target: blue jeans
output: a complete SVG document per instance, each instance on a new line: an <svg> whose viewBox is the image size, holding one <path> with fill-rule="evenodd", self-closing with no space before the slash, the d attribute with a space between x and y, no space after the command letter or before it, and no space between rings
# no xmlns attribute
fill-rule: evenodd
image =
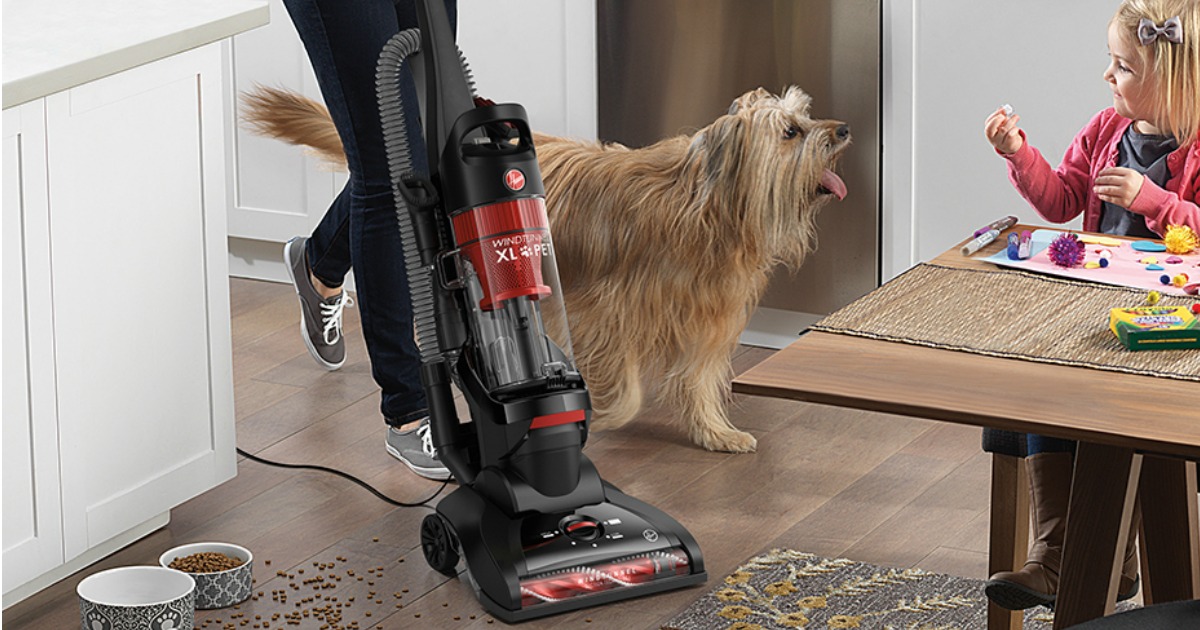
<svg viewBox="0 0 1200 630"><path fill-rule="evenodd" d="M362 328L374 378L382 390L381 411L389 425L399 426L427 415L427 405L419 374L420 356L413 334L413 316L376 95L375 76L378 57L386 42L396 33L417 26L415 1L407 0L283 0L309 56L323 96L342 141L350 175L348 183L332 203L308 241L307 255L313 274L328 287L340 287L348 271L354 270ZM420 129L416 89L410 74L402 75L401 90L414 165L419 174L427 174L427 156ZM452 28L456 25L456 0L445 0Z"/></svg>

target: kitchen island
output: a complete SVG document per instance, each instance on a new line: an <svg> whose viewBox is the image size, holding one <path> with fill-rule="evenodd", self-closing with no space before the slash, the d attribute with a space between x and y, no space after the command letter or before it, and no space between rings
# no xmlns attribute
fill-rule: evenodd
<svg viewBox="0 0 1200 630"><path fill-rule="evenodd" d="M53 0L6 2L4 27L3 386L3 603L5 608L167 523L171 508L236 474L226 229L235 109L229 60L229 37L269 21L264 0L78 2Z"/></svg>

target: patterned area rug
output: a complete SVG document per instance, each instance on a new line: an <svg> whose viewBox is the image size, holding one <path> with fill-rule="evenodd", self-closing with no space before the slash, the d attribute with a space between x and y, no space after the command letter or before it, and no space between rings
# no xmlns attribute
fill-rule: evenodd
<svg viewBox="0 0 1200 630"><path fill-rule="evenodd" d="M987 601L983 591L983 581L910 569L887 568L843 559L830 559L792 550L778 549L751 559L685 610L662 626L663 630L735 630L876 628L880 629L939 630L987 628ZM1025 629L1048 630L1053 626L1053 614L1041 607L1026 611ZM1122 604L1118 611L1132 607Z"/></svg>

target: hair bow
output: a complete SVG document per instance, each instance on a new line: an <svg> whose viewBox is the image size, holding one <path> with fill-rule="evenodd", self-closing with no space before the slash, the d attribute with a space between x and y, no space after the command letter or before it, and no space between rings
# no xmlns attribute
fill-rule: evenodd
<svg viewBox="0 0 1200 630"><path fill-rule="evenodd" d="M1156 25L1153 21L1147 18L1142 18L1137 29L1137 34L1141 45L1149 45L1155 42L1160 36L1173 44L1183 44L1183 30L1180 17L1176 16L1166 20L1161 26Z"/></svg>

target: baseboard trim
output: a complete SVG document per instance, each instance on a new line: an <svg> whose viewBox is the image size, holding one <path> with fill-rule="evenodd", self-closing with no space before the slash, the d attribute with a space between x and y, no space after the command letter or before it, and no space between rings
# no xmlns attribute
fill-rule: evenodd
<svg viewBox="0 0 1200 630"><path fill-rule="evenodd" d="M65 578L83 569L117 551L166 526L170 521L170 512L166 511L116 536L101 544L91 548L69 561L14 589L3 594L3 606L5 610L14 605Z"/></svg>
<svg viewBox="0 0 1200 630"><path fill-rule="evenodd" d="M825 315L759 307L752 316L745 330L739 337L740 344L779 350L795 341L801 333L811 325L823 319Z"/></svg>

